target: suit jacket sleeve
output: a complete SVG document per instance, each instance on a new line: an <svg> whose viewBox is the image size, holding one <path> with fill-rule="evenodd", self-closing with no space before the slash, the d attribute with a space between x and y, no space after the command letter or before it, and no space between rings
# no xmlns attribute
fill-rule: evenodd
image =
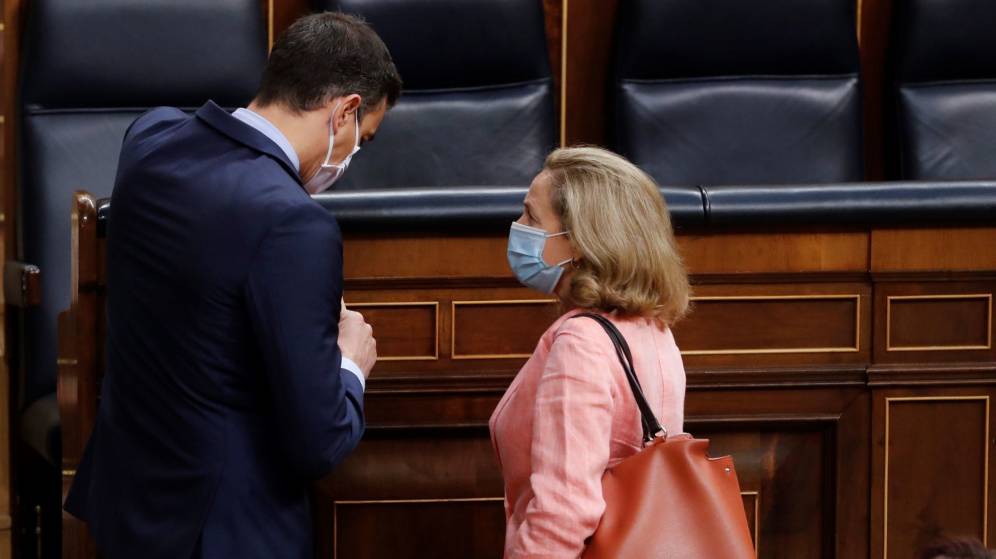
<svg viewBox="0 0 996 559"><path fill-rule="evenodd" d="M319 206L307 204L289 208L265 236L250 267L246 288L249 318L260 349L280 439L291 462L300 473L311 478L321 477L333 469L358 443L364 430L362 387L355 375L341 368L341 354L337 342L342 280L342 238L335 221Z"/></svg>

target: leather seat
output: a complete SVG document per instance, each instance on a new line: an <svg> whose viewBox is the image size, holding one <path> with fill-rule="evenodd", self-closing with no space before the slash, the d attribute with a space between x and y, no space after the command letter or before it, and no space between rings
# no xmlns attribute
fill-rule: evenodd
<svg viewBox="0 0 996 559"><path fill-rule="evenodd" d="M620 3L612 76L612 108L609 125L613 146L662 183L691 185L817 183L856 181L863 177L858 57L854 0L766 0L747 2L740 0L632 0Z"/></svg>
<svg viewBox="0 0 996 559"><path fill-rule="evenodd" d="M228 0L208 3L192 0L103 0L94 3L75 0L33 0L29 6L22 72L18 186L21 205L19 219L23 249L19 257L42 268L42 299L40 307L26 313L20 369L20 407L54 392L57 369L57 316L70 305L70 209L74 190L86 190L98 196L108 196L112 189L121 142L128 125L147 108L162 105L196 108L209 98L234 107L247 103L256 91L266 56L265 28L258 0ZM56 465L50 430L33 424L21 428L31 446ZM30 416L50 422L59 414L35 410ZM44 405L55 406L55 398L47 398Z"/></svg>
<svg viewBox="0 0 996 559"><path fill-rule="evenodd" d="M315 8L353 13L365 18L385 41L404 81L402 97L381 126L376 138L355 157L348 173L335 187L337 191L421 187L527 186L556 142L556 119L553 104L553 91L541 1L533 0L428 0L400 2L396 0L318 0Z"/></svg>
<svg viewBox="0 0 996 559"><path fill-rule="evenodd" d="M963 182L897 182L779 185L747 185L702 186L706 211L706 225L712 228L754 226L770 229L774 227L825 226L875 226L903 225L992 223L996 214L996 182L967 181Z"/></svg>
<svg viewBox="0 0 996 559"><path fill-rule="evenodd" d="M892 77L890 90L891 112L889 125L894 177L912 180L941 180L996 179L996 60L992 53L996 52L996 3L986 0L905 0L894 4L889 57Z"/></svg>
<svg viewBox="0 0 996 559"><path fill-rule="evenodd" d="M526 187L440 187L434 188L389 189L354 191L334 191L317 195L316 199L336 217L344 232L382 231L387 230L422 233L455 231L470 231L487 234L501 234L507 231L510 223L518 218L522 211L522 204L527 191ZM675 227L679 229L702 226L705 222L705 212L701 190L695 187L661 187L661 193L667 202Z"/></svg>

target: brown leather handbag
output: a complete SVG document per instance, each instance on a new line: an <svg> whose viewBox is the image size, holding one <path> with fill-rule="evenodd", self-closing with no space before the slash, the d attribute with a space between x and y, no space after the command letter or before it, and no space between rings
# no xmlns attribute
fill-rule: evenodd
<svg viewBox="0 0 996 559"><path fill-rule="evenodd" d="M612 340L640 411L645 448L606 471L602 479L605 512L593 536L589 539L582 559L755 559L755 551L742 502L738 480L731 456L708 458L708 440L691 438L687 433L670 437L659 423L644 396L632 364L632 354L622 335L610 321L600 315L584 313L576 316L593 318L600 323Z"/></svg>

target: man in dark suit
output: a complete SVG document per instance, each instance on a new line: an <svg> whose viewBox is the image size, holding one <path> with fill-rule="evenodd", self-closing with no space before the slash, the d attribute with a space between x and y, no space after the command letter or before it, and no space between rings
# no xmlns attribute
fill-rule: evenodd
<svg viewBox="0 0 996 559"><path fill-rule="evenodd" d="M376 359L375 342L362 316L340 307L343 280L342 241L336 221L308 195L330 186L343 172L362 142L371 138L400 93L400 79L385 45L365 23L341 14L326 13L302 18L273 47L258 95L250 106L230 114L209 101L192 116L171 108L154 109L136 120L125 136L111 205L108 234L107 365L97 423L66 503L66 510L88 522L103 558L311 558L313 541L308 499L309 483L329 473L357 444L364 430L363 395L365 380Z"/></svg>

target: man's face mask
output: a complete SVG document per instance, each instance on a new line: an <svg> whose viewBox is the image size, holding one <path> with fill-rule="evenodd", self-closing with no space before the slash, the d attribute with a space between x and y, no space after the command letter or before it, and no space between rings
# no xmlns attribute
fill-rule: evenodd
<svg viewBox="0 0 996 559"><path fill-rule="evenodd" d="M335 164L331 162L335 141L332 120L339 106L337 104L329 121L329 143L326 157L316 173L305 184L305 189L313 195L324 191L331 187L345 172L349 165L352 158L360 149L360 128L358 116L358 110L354 112L355 122L355 141L353 150L341 163Z"/></svg>

